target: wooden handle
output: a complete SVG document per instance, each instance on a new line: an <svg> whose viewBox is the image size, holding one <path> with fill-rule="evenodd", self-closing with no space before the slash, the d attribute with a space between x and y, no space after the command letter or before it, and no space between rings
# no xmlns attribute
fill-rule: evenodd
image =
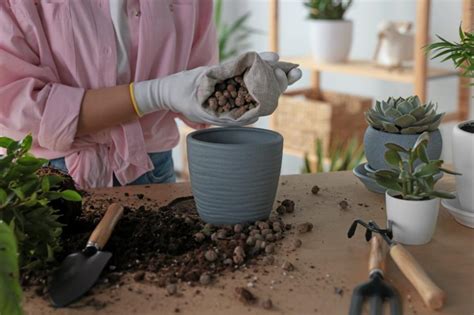
<svg viewBox="0 0 474 315"><path fill-rule="evenodd" d="M99 249L103 248L107 242L114 228L121 217L124 210L122 206L113 202L108 208L105 214L91 235L88 241L88 244L93 244Z"/></svg>
<svg viewBox="0 0 474 315"><path fill-rule="evenodd" d="M390 252L391 256L399 268L412 284L418 292L427 306L433 310L440 309L444 304L446 297L445 293L432 281L421 266L409 252L400 244L396 244L391 247Z"/></svg>
<svg viewBox="0 0 474 315"><path fill-rule="evenodd" d="M383 242L380 236L378 235L374 235L371 239L371 246L369 258L369 273L376 269L379 269L385 272L385 258L386 256L383 247Z"/></svg>

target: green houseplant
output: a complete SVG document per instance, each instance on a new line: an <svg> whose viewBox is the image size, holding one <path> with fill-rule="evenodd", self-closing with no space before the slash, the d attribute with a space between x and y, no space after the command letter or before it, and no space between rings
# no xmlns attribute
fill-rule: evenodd
<svg viewBox="0 0 474 315"><path fill-rule="evenodd" d="M449 41L438 35L439 42L432 43L426 47L427 52L433 52L431 59L442 58L442 62L449 60L451 60L455 66L457 68L462 70L462 75L473 80L474 76L474 33L463 30L461 26L459 28L459 42L455 42ZM471 85L474 85L474 82L470 82Z"/></svg>
<svg viewBox="0 0 474 315"><path fill-rule="evenodd" d="M426 150L429 158L434 160L440 157L442 149L442 139L441 134L438 128L445 113L438 113L436 104L430 102L423 105L417 96L411 96L406 98L401 97L397 98L390 97L385 101L376 101L375 108L371 109L365 113L366 120L369 125L364 136L364 147L369 165L373 170L388 168L389 164L379 158L383 155L385 148L384 143L394 143L402 147L412 147L415 143L419 135L425 131L429 133L430 141Z"/></svg>
<svg viewBox="0 0 474 315"><path fill-rule="evenodd" d="M23 314L21 306L22 291L19 282L19 267L17 250L17 246L14 234L13 227L9 226L5 222L0 220L0 301L0 314L17 315Z"/></svg>
<svg viewBox="0 0 474 315"><path fill-rule="evenodd" d="M365 157L362 145L359 142L355 137L349 143L336 145L335 148L329 151L329 165L325 168L324 162L325 152L324 154L323 145L321 139L317 139L315 149L316 163L315 167L312 167L308 156L306 153L304 161L305 163L301 173L318 173L328 171L330 172L339 171L351 170L359 164L360 164Z"/></svg>
<svg viewBox="0 0 474 315"><path fill-rule="evenodd" d="M467 211L468 213L466 217L470 217L470 214L474 212L474 199L472 196L472 187L474 187L474 175L472 171L474 168L474 120L469 120L457 124L453 129L453 155L454 169L464 174L463 176L456 177L456 192L462 209L456 208L461 211ZM474 85L474 33L465 31L459 26L459 42L452 42L438 36L440 41L427 46L427 52L433 52L432 58L443 58L442 61L450 60L454 63L455 67L462 70L462 75L469 79L471 86ZM459 222L468 226L473 227L473 223L468 224L463 220L459 220L460 216L454 212L451 212Z"/></svg>
<svg viewBox="0 0 474 315"><path fill-rule="evenodd" d="M379 185L387 188L386 196L387 219L393 223L394 239L405 244L417 245L424 244L430 241L435 229L439 207L439 198L449 199L456 198L452 194L435 189L437 181L434 176L440 172L459 175L442 167L443 160L431 160L427 154L427 148L429 141L429 132L423 132L417 139L413 146L406 148L394 143L386 143L385 161L390 165L390 169L377 170L373 175ZM415 165L418 160L419 164Z"/></svg>
<svg viewBox="0 0 474 315"><path fill-rule="evenodd" d="M216 27L218 39L219 59L220 61L224 61L236 55L240 49L244 49L248 47L247 40L251 34L258 34L259 31L246 25L251 15L250 11L236 19L236 20L229 24L225 23L222 19L222 8L223 0L216 0L214 8L214 20Z"/></svg>
<svg viewBox="0 0 474 315"><path fill-rule="evenodd" d="M340 0L307 0L304 4L308 9L308 17L310 21L310 39L313 58L316 62L342 62L347 60L350 50L352 42L352 30L353 26L352 21L343 19L345 14L352 2L351 0L346 1Z"/></svg>
<svg viewBox="0 0 474 315"><path fill-rule="evenodd" d="M0 137L0 147L5 149L5 154L0 157L0 223L0 231L2 235L0 247L7 248L0 252L4 256L0 265L0 270L4 272L6 267L10 269L9 274L13 276L8 279L2 278L0 284L2 291L0 295L0 303L4 292L12 299L5 307L12 307L3 313L0 305L0 314L19 314L14 306L20 298L18 279L17 274L14 270L18 264L21 270L26 272L47 266L50 262L54 261L54 255L60 248L60 237L63 225L58 221L60 214L58 210L51 207L50 203L59 199L63 199L80 204L81 198L79 193L71 189L62 190L60 186L64 178L57 175L51 175L39 174L39 171L48 160L35 157L29 153L33 141L30 134L20 141L16 141L6 137ZM12 255L12 235L16 245ZM3 261L9 263L3 265Z"/></svg>

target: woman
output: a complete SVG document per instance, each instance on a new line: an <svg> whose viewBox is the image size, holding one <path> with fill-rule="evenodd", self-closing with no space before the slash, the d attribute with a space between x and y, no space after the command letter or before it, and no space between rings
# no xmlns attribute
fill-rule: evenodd
<svg viewBox="0 0 474 315"><path fill-rule="evenodd" d="M31 131L35 140L32 152L51 161L51 165L69 172L79 186L83 188L118 185L169 182L175 181L171 151L178 142L179 134L174 118L178 117L197 129L209 124L224 125L229 123L206 113L193 98L202 75L209 66L217 63L217 53L215 29L212 20L212 0L23 0L0 0L0 134L19 139ZM300 69L294 69L287 75L276 67L274 74L280 85L280 93L289 85L301 77ZM255 117L234 123L244 125L258 120L258 112ZM270 54L263 57L275 61L277 56Z"/></svg>

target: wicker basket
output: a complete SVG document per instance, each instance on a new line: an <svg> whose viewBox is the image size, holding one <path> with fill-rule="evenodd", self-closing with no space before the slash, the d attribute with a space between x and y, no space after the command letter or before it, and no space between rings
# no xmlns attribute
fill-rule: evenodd
<svg viewBox="0 0 474 315"><path fill-rule="evenodd" d="M326 91L320 92L317 99L309 88L291 92L281 96L278 108L272 116L272 128L282 134L285 140L284 145L286 153L304 157L307 152L310 158L314 161L315 143L319 137L322 141L324 152L338 144L348 142L354 137L360 138L361 143L367 125L364 118L364 112L371 108L372 104L371 98Z"/></svg>

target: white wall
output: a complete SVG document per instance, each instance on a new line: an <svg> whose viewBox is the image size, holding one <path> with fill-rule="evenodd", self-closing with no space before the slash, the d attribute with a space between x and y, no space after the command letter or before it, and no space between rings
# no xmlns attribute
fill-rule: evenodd
<svg viewBox="0 0 474 315"><path fill-rule="evenodd" d="M346 18L354 22L353 44L350 58L367 59L372 57L376 41L376 31L378 23L384 20L402 20L415 21L416 5L416 0L353 0L353 4L346 14ZM280 55L300 55L309 54L310 48L308 36L308 28L307 11L303 4L303 0L280 0ZM363 77L323 73L321 77L323 89L333 90L369 96L375 99L384 99L390 96L407 96L412 94L412 85L387 82ZM248 25L263 31L264 35L254 35L249 39L251 50L260 51L268 50L268 0L224 0L223 9L223 16L230 21L248 11L253 12ZM430 37L434 38L437 33L447 39L457 40L457 31L461 20L462 10L462 0L432 0L431 14ZM450 112L457 106L457 92L458 82L456 78L432 80L428 85L428 99L438 103L440 110ZM283 170L283 174L298 173L302 164L299 159L285 156ZM442 154L446 160L450 160L450 146L449 136L452 125L446 125L442 127L446 151ZM438 61L430 61L430 65L447 68L451 68L452 64L448 62L442 64ZM309 85L308 72L307 71L298 86ZM268 127L268 119L261 119L258 124L261 127ZM471 117L474 117L474 107L471 99Z"/></svg>

